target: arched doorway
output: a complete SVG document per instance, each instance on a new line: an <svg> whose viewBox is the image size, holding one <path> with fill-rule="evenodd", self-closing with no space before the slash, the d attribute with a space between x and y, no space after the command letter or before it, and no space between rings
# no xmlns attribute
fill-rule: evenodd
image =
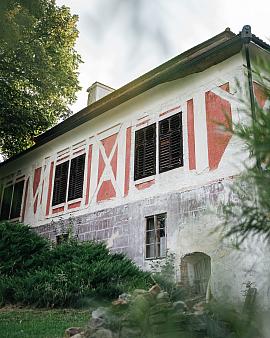
<svg viewBox="0 0 270 338"><path fill-rule="evenodd" d="M181 274L181 281L184 286L188 287L190 291L193 295L200 296L206 296L209 281L211 273L211 258L207 254L200 252L195 252L185 255L181 260L181 264L180 268Z"/></svg>

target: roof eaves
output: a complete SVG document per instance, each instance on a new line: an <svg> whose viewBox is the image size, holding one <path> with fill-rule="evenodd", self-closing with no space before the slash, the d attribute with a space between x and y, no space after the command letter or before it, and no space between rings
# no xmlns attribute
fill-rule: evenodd
<svg viewBox="0 0 270 338"><path fill-rule="evenodd" d="M128 100L162 83L186 76L187 75L186 68L197 65L208 55L216 56L218 50L221 56L220 51L224 50L231 45L237 46L235 54L241 44L240 34L236 35L232 32L226 29L225 31L198 45L188 50L159 66L108 95L81 110L64 121L35 138L36 144L20 153L5 161L0 163L0 167L13 161L32 151L59 136L84 123L98 116L104 112L115 107ZM203 67L197 67L193 72L203 71ZM221 58L226 59L226 54ZM221 62L218 58L216 63ZM178 72L176 77L174 72ZM180 71L182 68L182 76Z"/></svg>

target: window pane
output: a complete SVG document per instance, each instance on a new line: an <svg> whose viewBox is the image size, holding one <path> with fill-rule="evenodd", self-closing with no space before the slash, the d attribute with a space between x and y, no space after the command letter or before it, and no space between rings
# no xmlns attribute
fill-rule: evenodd
<svg viewBox="0 0 270 338"><path fill-rule="evenodd" d="M154 230L154 216L150 217L147 217L146 220L146 228L147 232L149 230Z"/></svg>
<svg viewBox="0 0 270 338"><path fill-rule="evenodd" d="M156 173L156 123L136 131L135 136L135 151L134 172L134 178L135 180L146 177L152 175Z"/></svg>
<svg viewBox="0 0 270 338"><path fill-rule="evenodd" d="M159 172L161 173L178 167L183 166L183 152L182 129L182 114L178 113L170 117L159 122Z"/></svg>
<svg viewBox="0 0 270 338"><path fill-rule="evenodd" d="M1 213L0 218L1 220L5 220L9 219L10 208L11 206L11 201L13 189L13 185L10 185L4 189L3 197L1 209Z"/></svg>
<svg viewBox="0 0 270 338"><path fill-rule="evenodd" d="M151 216L146 218L146 258L154 258L165 257L166 255L166 213L162 214L160 214L155 216Z"/></svg>
<svg viewBox="0 0 270 338"><path fill-rule="evenodd" d="M68 173L69 161L66 161L56 166L55 173L54 184L53 197L52 206L62 203L66 201L66 195L67 185Z"/></svg>
<svg viewBox="0 0 270 338"><path fill-rule="evenodd" d="M155 244L151 244L153 245L146 245L146 258L155 258Z"/></svg>
<svg viewBox="0 0 270 338"><path fill-rule="evenodd" d="M21 182L17 182L14 186L14 190L13 194L11 211L10 218L11 219L20 217L21 211L22 200L23 194L24 185L24 181L19 181Z"/></svg>
<svg viewBox="0 0 270 338"><path fill-rule="evenodd" d="M159 214L161 215L157 215L157 228L165 228L166 216L166 214Z"/></svg>
<svg viewBox="0 0 270 338"><path fill-rule="evenodd" d="M154 230L152 231L147 231L146 234L146 244L151 244L155 243L155 232Z"/></svg>
<svg viewBox="0 0 270 338"><path fill-rule="evenodd" d="M68 200L76 199L77 198L81 198L83 193L84 174L85 164L85 154L83 154L71 160L70 170L69 185L68 196Z"/></svg>
<svg viewBox="0 0 270 338"><path fill-rule="evenodd" d="M166 239L167 238L163 237L159 239L161 240L159 241L161 242L157 243L156 256L159 257L165 257L166 255Z"/></svg>

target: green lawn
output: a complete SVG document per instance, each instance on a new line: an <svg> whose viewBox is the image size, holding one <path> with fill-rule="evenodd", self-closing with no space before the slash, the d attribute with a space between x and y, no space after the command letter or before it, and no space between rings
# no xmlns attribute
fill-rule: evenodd
<svg viewBox="0 0 270 338"><path fill-rule="evenodd" d="M58 338L63 337L65 329L66 329L72 326L84 326L87 322L90 316L89 310L66 309L56 310L29 309L23 308L24 309L14 308L0 308L0 338L13 338L17 337L24 338Z"/></svg>

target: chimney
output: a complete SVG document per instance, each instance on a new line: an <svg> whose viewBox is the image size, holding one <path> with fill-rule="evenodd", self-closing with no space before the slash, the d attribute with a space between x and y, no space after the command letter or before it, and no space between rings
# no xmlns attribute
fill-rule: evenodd
<svg viewBox="0 0 270 338"><path fill-rule="evenodd" d="M88 95L87 105L90 105L95 102L107 95L114 91L114 89L99 82L95 82L87 89Z"/></svg>

